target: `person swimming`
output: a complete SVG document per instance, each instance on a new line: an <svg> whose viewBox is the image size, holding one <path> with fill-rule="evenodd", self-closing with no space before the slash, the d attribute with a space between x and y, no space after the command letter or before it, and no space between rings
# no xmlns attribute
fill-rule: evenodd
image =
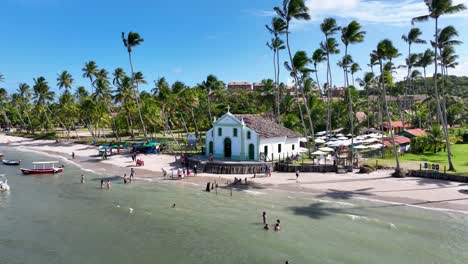
<svg viewBox="0 0 468 264"><path fill-rule="evenodd" d="M275 231L280 231L281 227L280 226L280 220L277 220L277 223L275 225L275 229L274 227Z"/></svg>
<svg viewBox="0 0 468 264"><path fill-rule="evenodd" d="M85 180L85 178L83 174L81 174L81 183L83 184Z"/></svg>
<svg viewBox="0 0 468 264"><path fill-rule="evenodd" d="M172 208L175 208L176 206L175 202L172 206Z"/></svg>

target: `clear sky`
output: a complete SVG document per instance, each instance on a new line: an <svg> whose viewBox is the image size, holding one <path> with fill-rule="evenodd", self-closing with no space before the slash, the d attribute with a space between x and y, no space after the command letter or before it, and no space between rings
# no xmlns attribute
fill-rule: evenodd
<svg viewBox="0 0 468 264"><path fill-rule="evenodd" d="M120 37L122 31L137 31L145 40L142 45L135 48L133 53L135 69L143 72L149 84L145 89L153 88L153 80L164 76L171 83L178 79L191 86L204 80L208 74L214 74L224 81L259 81L265 78L273 78L272 54L265 44L270 37L264 26L271 20L273 6L282 4L282 0L188 0L180 1L140 0L2 0L0 8L0 71L6 78L5 83L0 84L12 92L21 81L31 84L33 77L44 76L55 90L57 73L67 69L75 78L75 86L82 85L89 87L88 81L82 77L81 69L86 61L93 60L111 73L117 66L129 71L128 57ZM394 62L402 65L407 52L407 47L400 37L411 29L410 17L426 14L427 10L422 0L306 0L313 20L294 24L291 30L291 45L293 50L302 49L311 54L324 38L319 29L320 21L327 16L334 16L342 26L356 18L367 32L365 43L350 46L350 53L363 69L367 71L368 55L380 39L391 38L403 55ZM460 32L459 39L467 43L455 48L460 57L460 66L451 73L468 76L468 11L458 15L442 18L441 26L454 25ZM433 21L415 25L423 30L425 40L433 37ZM331 58L337 86L342 84L342 73L334 66L341 55ZM324 80L324 66L319 69L320 82ZM423 45L416 45L413 50L422 51L428 47ZM282 81L288 82L287 74L283 70ZM468 5L468 0L454 0L454 3L464 3ZM404 77L404 70L398 70L397 77ZM284 55L282 61L288 59Z"/></svg>

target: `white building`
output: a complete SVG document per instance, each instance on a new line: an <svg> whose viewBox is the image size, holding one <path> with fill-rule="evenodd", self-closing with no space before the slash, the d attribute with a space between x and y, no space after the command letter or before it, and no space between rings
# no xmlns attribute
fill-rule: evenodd
<svg viewBox="0 0 468 264"><path fill-rule="evenodd" d="M233 115L229 111L217 120L213 121L212 128L206 132L206 155L212 154L215 159L248 160L256 161L263 160L276 160L284 157L298 154L301 140L305 140L297 133L259 115L252 115L248 114L242 115Z"/></svg>

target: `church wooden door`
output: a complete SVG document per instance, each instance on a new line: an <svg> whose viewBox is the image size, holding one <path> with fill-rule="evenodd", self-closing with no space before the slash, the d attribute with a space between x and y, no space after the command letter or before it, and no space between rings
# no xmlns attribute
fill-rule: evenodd
<svg viewBox="0 0 468 264"><path fill-rule="evenodd" d="M227 158L231 158L232 154L231 147L231 142L230 138L225 138L224 143L224 157Z"/></svg>

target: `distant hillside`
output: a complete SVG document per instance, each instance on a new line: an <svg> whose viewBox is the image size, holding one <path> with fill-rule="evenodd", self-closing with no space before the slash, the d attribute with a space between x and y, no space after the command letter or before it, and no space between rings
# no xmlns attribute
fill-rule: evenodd
<svg viewBox="0 0 468 264"><path fill-rule="evenodd" d="M454 96L463 97L468 97L468 76L449 76L446 82L446 92ZM416 80L414 86L416 93L421 93L425 94L424 82L424 78ZM396 87L395 92L400 92L404 91L403 87L405 87L406 81L401 81L396 83ZM427 83L429 87L433 87L433 81L432 77L427 77Z"/></svg>

